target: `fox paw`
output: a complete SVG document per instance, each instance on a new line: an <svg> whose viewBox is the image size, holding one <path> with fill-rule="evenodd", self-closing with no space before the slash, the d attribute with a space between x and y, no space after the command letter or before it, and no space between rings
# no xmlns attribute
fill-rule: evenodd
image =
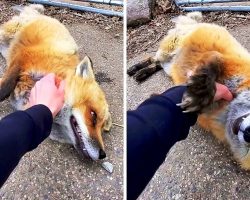
<svg viewBox="0 0 250 200"><path fill-rule="evenodd" d="M141 70L148 67L148 66L152 64L152 62L151 58L146 58L148 59L143 60L136 64L135 64L127 70L127 74L130 76L133 76L134 75Z"/></svg>
<svg viewBox="0 0 250 200"><path fill-rule="evenodd" d="M162 69L163 68L159 65L152 66L151 64L151 66L144 68L138 71L134 76L135 80L139 83L144 81L154 74L155 73Z"/></svg>
<svg viewBox="0 0 250 200"><path fill-rule="evenodd" d="M190 77L187 84L187 89L183 96L182 101L181 103L177 104L177 106L180 106L184 111L183 110L184 113L191 112L201 112L206 108L213 103L214 96L216 91L215 80L210 77L206 74L197 74L195 75Z"/></svg>
<svg viewBox="0 0 250 200"><path fill-rule="evenodd" d="M127 72L128 75L131 76L135 75L138 70L138 69L137 65L134 65L128 69Z"/></svg>
<svg viewBox="0 0 250 200"><path fill-rule="evenodd" d="M136 73L134 77L137 82L141 82L145 80L149 77L151 76L152 72L152 70L148 68L143 68L145 69L142 69Z"/></svg>

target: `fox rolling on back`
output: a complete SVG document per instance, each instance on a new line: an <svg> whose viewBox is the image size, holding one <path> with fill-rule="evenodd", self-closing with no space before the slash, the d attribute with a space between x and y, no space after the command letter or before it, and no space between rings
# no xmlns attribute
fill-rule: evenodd
<svg viewBox="0 0 250 200"><path fill-rule="evenodd" d="M201 13L197 12L193 12L184 16L180 16L174 19L175 27L169 31L167 35L160 43L159 48L154 57L151 57L133 66L128 70L128 74L136 77L137 82L144 80L154 73L152 67L159 70L159 66L164 69L169 76L171 76L175 84L187 84L187 91L184 95L180 105L186 113L194 111L203 113L199 117L198 121L201 126L212 133L221 141L229 144L234 156L243 168L250 170L250 93L249 89L250 83L250 54L225 28L214 24L201 23L202 17ZM216 87L214 82L218 82L226 85L235 96L234 100L229 103L222 100L217 102L213 102ZM192 71L192 76L187 75Z"/></svg>

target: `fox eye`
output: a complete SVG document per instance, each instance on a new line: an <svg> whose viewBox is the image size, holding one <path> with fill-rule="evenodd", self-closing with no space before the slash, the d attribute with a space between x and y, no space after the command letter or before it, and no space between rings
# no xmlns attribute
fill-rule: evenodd
<svg viewBox="0 0 250 200"><path fill-rule="evenodd" d="M95 126L97 122L97 114L93 111L91 111L91 114L93 126Z"/></svg>

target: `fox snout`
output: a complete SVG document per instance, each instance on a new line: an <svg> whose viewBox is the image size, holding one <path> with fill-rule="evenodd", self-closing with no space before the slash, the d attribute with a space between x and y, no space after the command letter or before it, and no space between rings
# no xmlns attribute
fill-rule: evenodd
<svg viewBox="0 0 250 200"><path fill-rule="evenodd" d="M99 154L99 159L103 159L106 158L106 154L104 150L100 149Z"/></svg>
<svg viewBox="0 0 250 200"><path fill-rule="evenodd" d="M245 142L250 144L250 114L248 114L250 113L246 114L236 119L233 124L233 133L236 135L238 135L238 137L241 142Z"/></svg>
<svg viewBox="0 0 250 200"><path fill-rule="evenodd" d="M75 75L67 79L67 83L66 92L67 101L71 108L71 118L70 122L74 135L72 139L75 147L78 151L82 152L85 156L89 157L94 160L103 159L106 157L105 149L102 134L103 131L109 131L111 127L112 123L109 111L107 102L104 93L98 84L95 80L93 69L92 62L89 57L85 56L83 60L78 64L76 68Z"/></svg>
<svg viewBox="0 0 250 200"><path fill-rule="evenodd" d="M245 142L250 143L250 126L246 128L243 132L243 137Z"/></svg>

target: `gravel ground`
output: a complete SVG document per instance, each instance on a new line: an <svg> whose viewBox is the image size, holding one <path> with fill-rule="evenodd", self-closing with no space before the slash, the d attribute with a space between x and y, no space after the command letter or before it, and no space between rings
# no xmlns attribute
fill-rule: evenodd
<svg viewBox="0 0 250 200"><path fill-rule="evenodd" d="M45 6L46 10L45 9L45 14L57 19L64 24L66 24L70 25L76 23L81 23L88 24L92 26L94 25L99 28L113 36L122 38L123 34L122 30L123 28L123 19L118 17L110 17L99 14L88 12L82 12L66 8L62 8L50 6ZM1 0L0 3L0 24L1 24L11 18L15 13L11 7L17 5L27 5L26 0ZM114 9L117 11L121 11L122 9L121 7L111 6L106 5L94 4L83 2L79 2L77 3L92 5L90 6L101 8L113 10ZM69 2L71 1L66 0Z"/></svg>
<svg viewBox="0 0 250 200"><path fill-rule="evenodd" d="M106 145L107 161L110 161L114 166L114 171L111 175L101 167L100 163L81 158L79 158L75 150L72 146L55 142L48 139L35 150L25 155L14 172L0 191L0 199L12 200L19 199L72 199L76 200L81 199L122 199L123 195L123 128L114 125L111 132L104 135L104 140ZM105 92L109 103L114 123L123 124L123 74L123 45L122 38L108 33L97 24L88 22L81 21L81 23L74 22L68 23L67 27L72 34L80 48L80 55L83 57L85 53L90 56L94 64L94 70L98 80ZM1 117L13 111L7 100L0 104L0 115ZM0 57L1 68L0 69L1 75L5 66L4 60ZM122 29L116 29L116 34L122 35Z"/></svg>
<svg viewBox="0 0 250 200"><path fill-rule="evenodd" d="M155 175L139 199L169 199L174 200L195 199L240 199L244 200L250 198L250 173L242 170L234 160L230 151L227 147L217 141L214 137L197 126L191 129L189 137L184 141L177 143L170 151L165 161ZM171 14L164 16L157 16L151 23L135 28L129 30L128 67L142 59L145 55L154 54L158 46L158 40L165 35L167 31L172 25L169 21ZM139 104L153 93L159 93L164 91L172 85L171 81L162 70L143 83L139 85L130 77L127 78L128 88L127 87L128 99L128 109L134 109ZM250 23L247 14L237 13L233 14L227 13L210 13L205 16L206 21L213 22L220 24L226 25L230 31L246 48L250 50ZM176 16L176 12L171 15Z"/></svg>

